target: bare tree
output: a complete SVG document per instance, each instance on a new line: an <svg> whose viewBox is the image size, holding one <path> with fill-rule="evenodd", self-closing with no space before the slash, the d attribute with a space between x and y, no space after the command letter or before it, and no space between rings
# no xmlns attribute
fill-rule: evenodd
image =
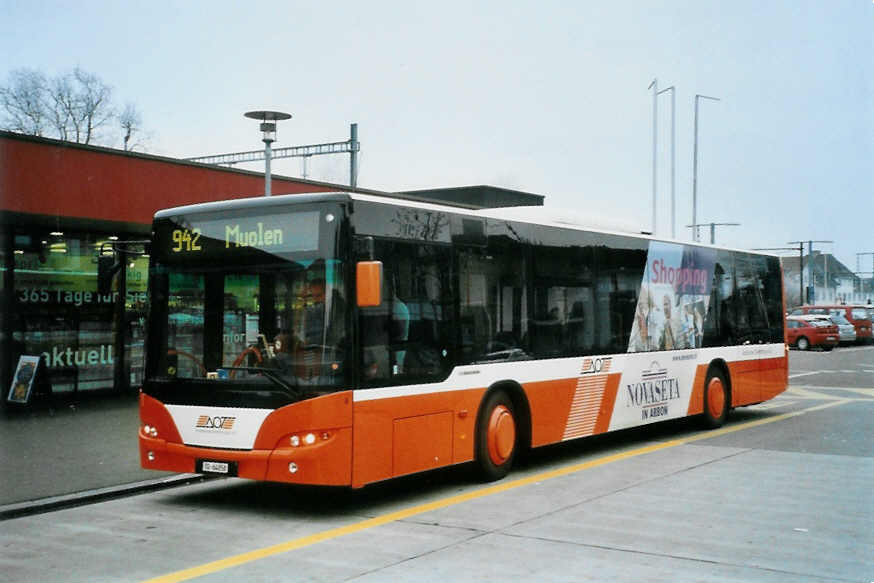
<svg viewBox="0 0 874 583"><path fill-rule="evenodd" d="M128 102L119 117L119 121L123 131L123 146L125 151L134 149L139 144L138 142L130 143L133 135L140 132L142 128L142 121L140 112L132 103Z"/></svg>
<svg viewBox="0 0 874 583"><path fill-rule="evenodd" d="M79 110L79 127L84 138L82 142L88 144L97 131L112 120L116 115L111 103L111 87L102 82L96 75L88 73L77 67L73 72L73 77L77 83Z"/></svg>
<svg viewBox="0 0 874 583"><path fill-rule="evenodd" d="M48 116L59 138L69 142L71 133L76 137L73 141L79 142L78 135L74 129L77 107L75 93L71 81L71 76L67 74L53 78L47 88L48 99L46 107Z"/></svg>
<svg viewBox="0 0 874 583"><path fill-rule="evenodd" d="M21 69L11 72L8 86L0 87L0 111L5 115L2 128L33 135L42 136L53 131L59 139L87 144L110 138L103 133L117 120L124 131L124 145L127 150L131 136L141 130L141 117L135 107L129 104L122 113L117 112L112 102L112 89L96 75L78 67L48 80L42 72L28 69Z"/></svg>
<svg viewBox="0 0 874 583"><path fill-rule="evenodd" d="M45 95L47 87L47 80L41 72L24 68L11 71L9 85L5 87L0 87L0 105L5 113L4 126L13 131L39 136L43 136L48 122L46 111Z"/></svg>
<svg viewBox="0 0 874 583"><path fill-rule="evenodd" d="M48 87L50 116L60 139L88 144L97 137L99 132L115 115L111 102L112 89L95 75L76 67L73 71L53 78Z"/></svg>

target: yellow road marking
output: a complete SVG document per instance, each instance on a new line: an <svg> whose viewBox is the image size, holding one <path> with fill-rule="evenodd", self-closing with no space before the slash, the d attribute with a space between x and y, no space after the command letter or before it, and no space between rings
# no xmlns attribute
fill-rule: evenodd
<svg viewBox="0 0 874 583"><path fill-rule="evenodd" d="M267 547L251 551L146 580L141 583L177 583L311 545L425 513L543 481L684 444L715 437L779 421L850 402L850 399L839 399L798 411L709 431L700 434L659 443L536 474L487 487L400 510L344 526L331 529Z"/></svg>
<svg viewBox="0 0 874 583"><path fill-rule="evenodd" d="M785 407L796 404L798 402L794 400L787 401L782 399L771 401L764 404L758 404L751 407L753 409L757 411L767 410L776 408Z"/></svg>
<svg viewBox="0 0 874 583"><path fill-rule="evenodd" d="M808 399L814 399L819 400L824 399L828 400L835 399L834 395L829 395L817 392L807 389L799 387L789 387L786 392L798 397Z"/></svg>
<svg viewBox="0 0 874 583"><path fill-rule="evenodd" d="M844 399L843 397L839 397L829 393L836 391L841 391L854 392L869 397L874 397L874 388L835 387L828 387L804 385L802 386L790 386L785 393L804 399L828 400L839 399ZM856 398L847 398L850 400L866 400L858 397Z"/></svg>
<svg viewBox="0 0 874 583"><path fill-rule="evenodd" d="M874 389L870 388L851 388L847 387L841 389L844 390L854 392L870 397L874 397Z"/></svg>

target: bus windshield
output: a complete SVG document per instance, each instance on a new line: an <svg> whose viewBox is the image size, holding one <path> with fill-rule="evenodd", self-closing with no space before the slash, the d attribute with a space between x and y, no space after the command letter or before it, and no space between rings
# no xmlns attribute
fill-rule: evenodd
<svg viewBox="0 0 874 583"><path fill-rule="evenodd" d="M150 380L160 382L200 379L230 383L275 384L295 392L302 387L331 390L345 385L346 335L347 314L342 262L334 257L336 225L324 225L325 214L334 222L333 214L314 211L269 217L261 216L224 220L220 217L180 217L156 222L151 281L153 306L148 355ZM242 236L246 245L235 244Z"/></svg>

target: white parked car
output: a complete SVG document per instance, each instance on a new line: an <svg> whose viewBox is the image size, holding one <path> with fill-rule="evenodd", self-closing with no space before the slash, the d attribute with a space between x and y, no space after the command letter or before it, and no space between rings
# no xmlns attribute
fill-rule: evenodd
<svg viewBox="0 0 874 583"><path fill-rule="evenodd" d="M838 327L839 333L839 344L854 343L856 339L856 332L855 327L844 315L837 313L833 313L829 315L809 314L801 317L808 319L820 319L829 320Z"/></svg>

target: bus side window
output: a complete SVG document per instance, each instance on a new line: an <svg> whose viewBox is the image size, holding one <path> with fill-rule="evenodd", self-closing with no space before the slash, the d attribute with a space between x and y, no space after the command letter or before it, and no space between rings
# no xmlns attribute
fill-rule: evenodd
<svg viewBox="0 0 874 583"><path fill-rule="evenodd" d="M443 377L448 371L452 333L451 324L453 309L451 278L451 254L448 247L435 244L376 241L375 256L384 262L383 302L380 306L360 308L363 376L365 384L390 384L433 381Z"/></svg>
<svg viewBox="0 0 874 583"><path fill-rule="evenodd" d="M704 330L703 347L720 346L724 344L733 344L737 339L735 309L734 257L730 251L718 250L717 259L714 265L714 276L709 307L705 321Z"/></svg>
<svg viewBox="0 0 874 583"><path fill-rule="evenodd" d="M770 342L775 343L782 343L784 336L783 325L784 321L783 306L782 283L780 279L781 273L779 259L772 257L766 257L760 267L760 275L763 285L763 292L768 322Z"/></svg>
<svg viewBox="0 0 874 583"><path fill-rule="evenodd" d="M597 339L594 351L599 353L626 352L629 347L641 285L644 277L648 250L648 243L644 241L631 240L611 235L601 236L601 245L595 249L596 284L595 288L597 311L599 320L596 324Z"/></svg>
<svg viewBox="0 0 874 583"><path fill-rule="evenodd" d="M765 340L769 335L762 288L756 263L758 257L745 254L739 252L736 256L736 283L737 291L736 316L738 328L738 340L742 342L757 343Z"/></svg>
<svg viewBox="0 0 874 583"><path fill-rule="evenodd" d="M524 284L525 260L521 245L511 242L490 240L488 249L464 249L459 254L460 286L460 358L462 363L489 362L524 359L528 357L523 345L523 339L527 333L527 291Z"/></svg>

